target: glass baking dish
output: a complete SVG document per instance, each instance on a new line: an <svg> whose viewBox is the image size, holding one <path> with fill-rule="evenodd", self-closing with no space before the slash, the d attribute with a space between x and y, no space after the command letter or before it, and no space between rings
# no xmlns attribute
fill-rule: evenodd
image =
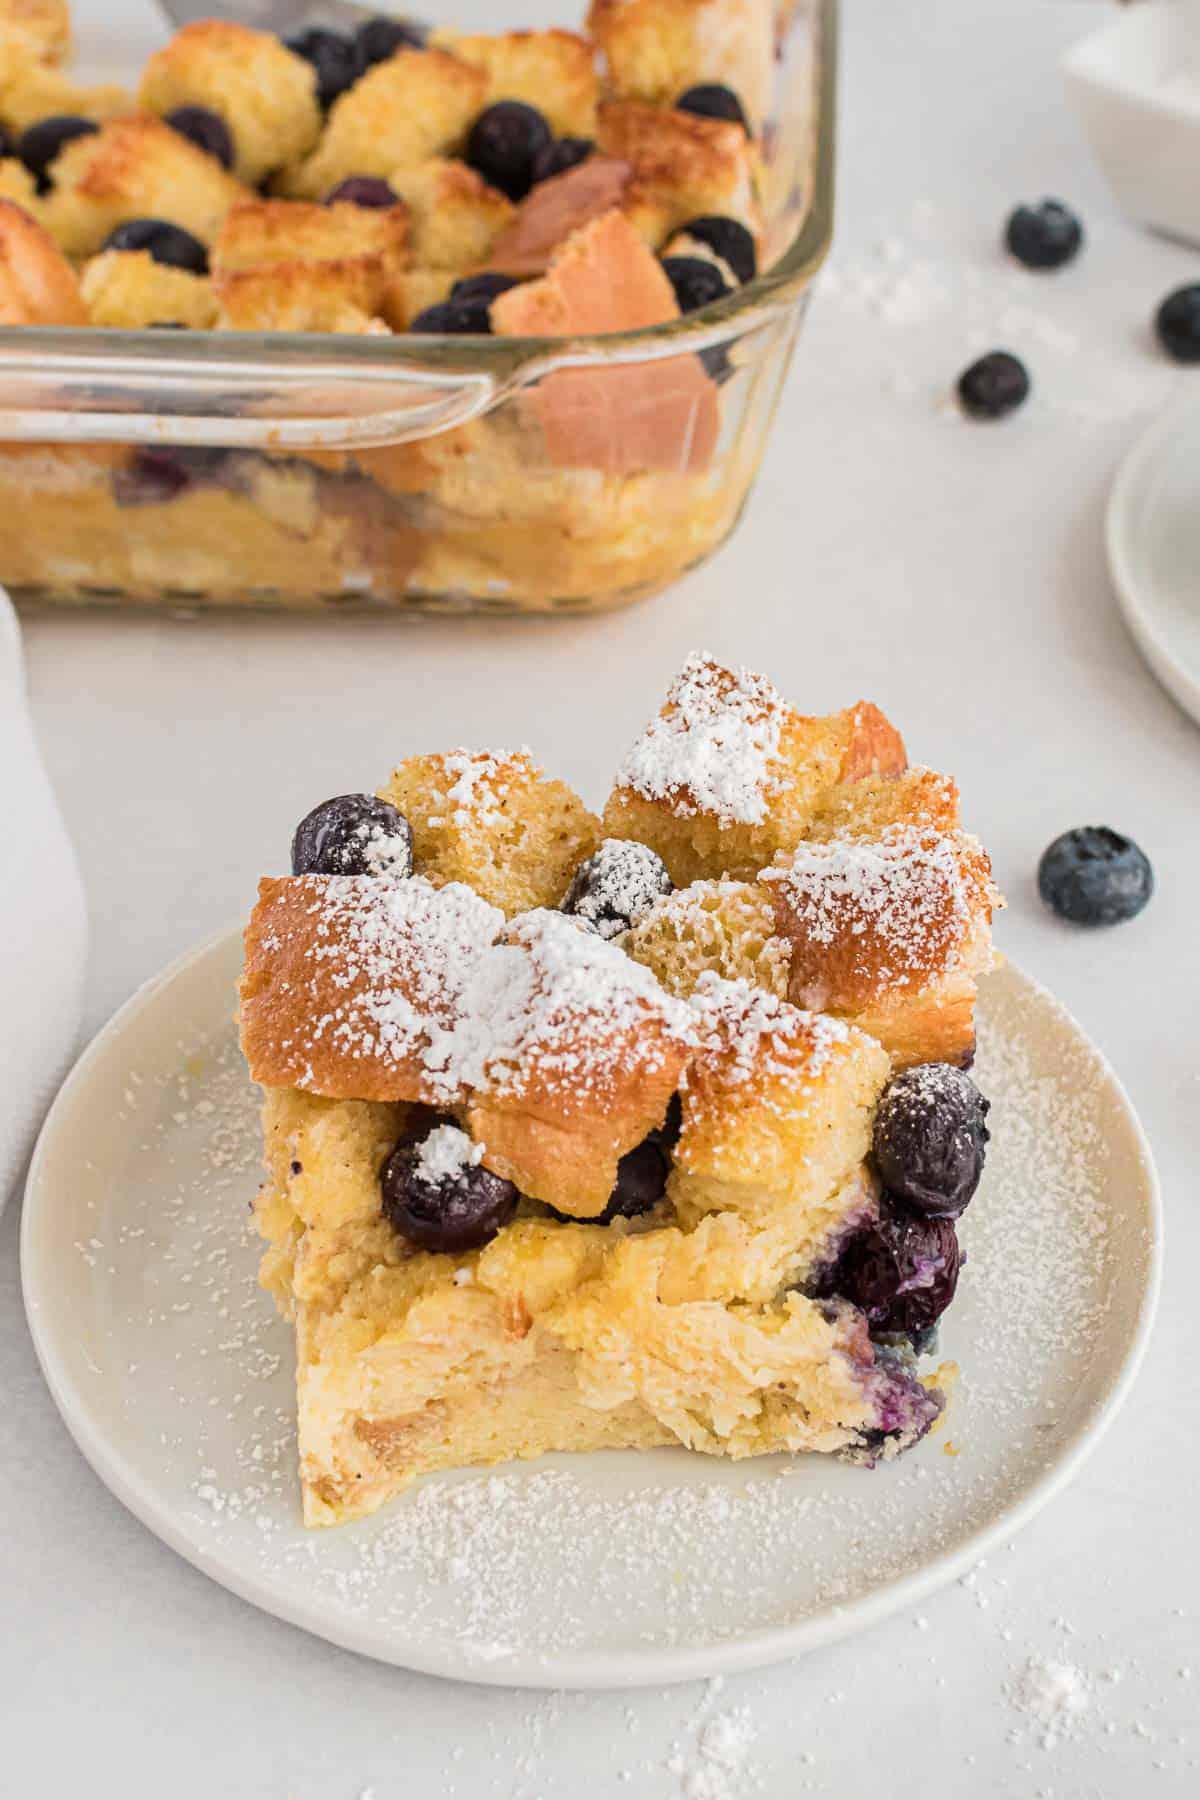
<svg viewBox="0 0 1200 1800"><path fill-rule="evenodd" d="M712 552L735 526L758 467L812 283L832 233L837 0L803 0L782 8L776 100L764 134L766 272L724 299L663 326L590 339L392 337L18 328L0 329L0 581L25 601L182 606L322 607L481 612L586 612L651 595Z"/></svg>

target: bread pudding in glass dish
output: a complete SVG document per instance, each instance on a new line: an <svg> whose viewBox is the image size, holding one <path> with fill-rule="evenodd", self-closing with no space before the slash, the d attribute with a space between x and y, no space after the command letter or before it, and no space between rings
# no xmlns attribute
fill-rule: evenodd
<svg viewBox="0 0 1200 1800"><path fill-rule="evenodd" d="M987 1139L987 1103L971 1081L976 981L995 961L989 929L998 900L985 850L962 828L954 781L908 762L902 737L876 707L861 703L829 717L801 716L762 676L695 655L622 765L601 816L522 751L459 749L408 758L375 795L343 794L316 807L295 830L291 875L264 878L247 931L239 1026L251 1076L262 1086L266 1178L256 1203L264 1285L296 1329L300 1476L306 1522L327 1525L368 1514L427 1472L561 1451L677 1445L715 1457L820 1451L875 1465L915 1444L942 1414L955 1368L935 1360L937 1321L954 1297L960 1267L954 1221L976 1192Z"/></svg>
<svg viewBox="0 0 1200 1800"><path fill-rule="evenodd" d="M82 84L65 71L71 28L62 0L0 0L0 377L5 399L0 495L22 527L0 538L0 582L41 600L285 606L333 604L452 610L586 610L648 595L710 552L734 526L756 471L809 289L831 228L834 0L817 0L787 19L765 0L595 0L582 30L428 31L395 19L369 19L353 37L313 29L287 41L232 21L189 23L151 55L130 88Z"/></svg>

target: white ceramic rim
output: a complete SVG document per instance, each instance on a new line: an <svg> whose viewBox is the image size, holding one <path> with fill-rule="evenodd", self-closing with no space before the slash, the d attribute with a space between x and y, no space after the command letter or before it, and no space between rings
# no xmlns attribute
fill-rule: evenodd
<svg viewBox="0 0 1200 1800"><path fill-rule="evenodd" d="M1158 682L1193 720L1200 724L1200 679L1175 654L1153 613L1146 608L1134 570L1129 523L1138 491L1151 467L1188 419L1200 412L1200 400L1191 395L1173 404L1142 433L1124 457L1111 486L1105 517L1106 554L1120 612L1141 655Z"/></svg>
<svg viewBox="0 0 1200 1800"><path fill-rule="evenodd" d="M791 1625L753 1631L736 1640L658 1651L618 1668L609 1652L570 1652L555 1656L552 1674L531 1657L509 1659L493 1672L451 1655L417 1653L396 1645L368 1620L355 1630L329 1619L320 1606L218 1564L209 1543L186 1529L94 1425L40 1320L36 1296L44 1274L36 1265L32 1224L39 1201L40 1172L60 1115L106 1049L166 987L197 962L226 950L241 925L217 934L179 958L137 990L89 1043L59 1092L40 1133L27 1178L21 1233L22 1286L34 1348L50 1393L77 1447L105 1485L144 1525L192 1565L257 1608L338 1646L419 1673L489 1685L551 1689L626 1689L706 1678L776 1663L837 1642L925 1599L1007 1542L1068 1483L1103 1436L1132 1387L1151 1333L1161 1285L1163 1222L1161 1190L1150 1144L1121 1081L1072 1016L1038 983L1011 964L1006 966L1031 992L1048 999L1095 1056L1131 1133L1145 1177L1150 1236L1144 1285L1132 1333L1119 1368L1101 1399L1063 1443L1058 1459L1021 1496L951 1551L932 1557L920 1570L885 1583L850 1604L834 1606Z"/></svg>

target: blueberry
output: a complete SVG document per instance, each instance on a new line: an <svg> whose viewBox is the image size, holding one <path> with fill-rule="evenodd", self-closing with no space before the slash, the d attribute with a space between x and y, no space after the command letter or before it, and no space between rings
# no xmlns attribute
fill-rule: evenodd
<svg viewBox="0 0 1200 1800"><path fill-rule="evenodd" d="M463 304L485 301L489 303L500 294L518 285L516 278L493 271L483 271L456 281L451 288L449 298L450 302Z"/></svg>
<svg viewBox="0 0 1200 1800"><path fill-rule="evenodd" d="M705 83L693 86L680 95L675 103L676 109L686 111L699 116L735 122L748 132L749 126L743 107L737 95L726 85L714 83Z"/></svg>
<svg viewBox="0 0 1200 1800"><path fill-rule="evenodd" d="M555 176L562 174L585 161L595 149L594 141L588 138L567 136L553 140L538 151L533 160L532 169L532 183L536 185Z"/></svg>
<svg viewBox="0 0 1200 1800"><path fill-rule="evenodd" d="M962 406L969 415L978 419L998 419L1013 411L1023 403L1030 391L1030 380L1024 365L1012 354L999 350L988 353L969 366L959 378L957 389Z"/></svg>
<svg viewBox="0 0 1200 1800"><path fill-rule="evenodd" d="M1038 866L1038 887L1041 898L1052 911L1073 923L1089 926L1116 924L1135 917L1146 905L1155 889L1152 865L1135 842L1106 827L1082 827L1061 834L1045 851Z"/></svg>
<svg viewBox="0 0 1200 1800"><path fill-rule="evenodd" d="M207 247L190 232L165 220L156 218L140 218L124 222L109 233L103 244L105 250L130 251L146 250L155 262L202 275L208 273L209 261Z"/></svg>
<svg viewBox="0 0 1200 1800"><path fill-rule="evenodd" d="M583 919L601 938L612 939L645 916L657 900L673 891L673 883L662 859L647 846L633 840L607 839L576 870L559 910Z"/></svg>
<svg viewBox="0 0 1200 1800"><path fill-rule="evenodd" d="M114 498L119 506L153 505L171 501L191 485L191 476L173 450L143 448L135 450L128 466L117 471L113 479Z"/></svg>
<svg viewBox="0 0 1200 1800"><path fill-rule="evenodd" d="M678 304L682 313L694 311L726 295L732 291L715 265L704 258L688 256L669 256L662 259L661 265L671 283Z"/></svg>
<svg viewBox="0 0 1200 1800"><path fill-rule="evenodd" d="M346 203L369 209L386 209L399 203L399 197L386 180L374 176L357 175L344 178L325 196L325 204Z"/></svg>
<svg viewBox="0 0 1200 1800"><path fill-rule="evenodd" d="M860 1308L876 1332L903 1332L911 1337L928 1331L954 1299L960 1267L960 1252L952 1219L916 1216L885 1194L878 1222L853 1235L843 1250L831 1278L834 1291Z"/></svg>
<svg viewBox="0 0 1200 1800"><path fill-rule="evenodd" d="M489 106L476 120L468 136L465 159L485 180L515 201L522 199L533 184L535 159L552 144L550 129L542 113L523 102L506 99Z"/></svg>
<svg viewBox="0 0 1200 1800"><path fill-rule="evenodd" d="M424 29L412 23L382 16L366 20L355 33L355 48L360 71L364 72L369 68L390 58L400 49L421 47L426 39Z"/></svg>
<svg viewBox="0 0 1200 1800"><path fill-rule="evenodd" d="M203 151L214 158L227 170L232 169L234 162L234 144L230 130L223 118L209 109L187 104L164 115L164 122Z"/></svg>
<svg viewBox="0 0 1200 1800"><path fill-rule="evenodd" d="M990 1106L967 1074L947 1063L934 1063L911 1069L895 1077L884 1091L876 1113L872 1146L876 1167L885 1187L921 1214L959 1216L974 1194L982 1172L989 1134L985 1121Z"/></svg>
<svg viewBox="0 0 1200 1800"><path fill-rule="evenodd" d="M1058 268L1075 258L1082 246L1084 234L1081 222L1075 213L1060 200L1044 199L1036 206L1020 206L1012 212L1006 224L1005 242L1012 255L1027 268L1041 270Z"/></svg>
<svg viewBox="0 0 1200 1800"><path fill-rule="evenodd" d="M327 109L355 82L361 72L359 56L355 41L337 32L318 27L311 27L284 40L287 48L311 64L316 74L318 99L322 108Z"/></svg>
<svg viewBox="0 0 1200 1800"><path fill-rule="evenodd" d="M679 1140L682 1129L682 1096L677 1092L672 1096L662 1125L648 1135L668 1150L672 1150Z"/></svg>
<svg viewBox="0 0 1200 1800"><path fill-rule="evenodd" d="M0 120L0 160L15 155L15 146L11 135L4 123Z"/></svg>
<svg viewBox="0 0 1200 1800"><path fill-rule="evenodd" d="M425 334L464 335L485 335L491 331L488 298L482 297L462 302L453 299L437 303L426 308L413 318L407 327L410 332Z"/></svg>
<svg viewBox="0 0 1200 1800"><path fill-rule="evenodd" d="M418 1140L402 1138L384 1163L380 1178L383 1215L397 1233L425 1251L456 1253L478 1248L490 1241L512 1217L520 1197L514 1184L462 1155L470 1152L470 1139L453 1125L442 1124Z"/></svg>
<svg viewBox="0 0 1200 1800"><path fill-rule="evenodd" d="M406 819L396 808L377 798L362 794L335 796L312 810L301 822L294 835L291 852L292 874L379 875L406 877L412 873L412 832Z"/></svg>
<svg viewBox="0 0 1200 1800"><path fill-rule="evenodd" d="M1191 284L1176 289L1161 302L1155 317L1155 329L1161 344L1169 356L1180 363L1192 363L1200 361L1200 284Z"/></svg>
<svg viewBox="0 0 1200 1800"><path fill-rule="evenodd" d="M681 233L705 244L728 266L740 283L751 281L757 272L757 255L753 235L741 221L721 215L704 215L689 221L680 228Z"/></svg>
<svg viewBox="0 0 1200 1800"><path fill-rule="evenodd" d="M15 154L35 177L39 194L48 193L51 187L50 166L65 146L77 138L97 132L99 128L95 121L74 115L55 115L39 121L21 133L15 144Z"/></svg>

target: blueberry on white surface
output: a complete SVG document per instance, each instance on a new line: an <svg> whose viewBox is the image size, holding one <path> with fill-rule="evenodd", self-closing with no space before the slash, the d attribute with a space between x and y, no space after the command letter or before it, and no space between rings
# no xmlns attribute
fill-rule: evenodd
<svg viewBox="0 0 1200 1800"><path fill-rule="evenodd" d="M1163 300L1156 313L1155 328L1162 347L1173 360L1183 363L1200 362L1200 284L1189 284L1176 289Z"/></svg>
<svg viewBox="0 0 1200 1800"><path fill-rule="evenodd" d="M983 420L994 420L1006 416L1022 404L1030 392L1030 379L1024 364L1009 352L998 350L986 354L970 365L959 378L957 389L961 405L970 417Z"/></svg>
<svg viewBox="0 0 1200 1800"><path fill-rule="evenodd" d="M1154 893L1153 868L1142 850L1130 839L1106 827L1082 827L1067 832L1055 839L1043 854L1038 866L1038 889L1043 902L1060 917L1084 926L1110 925L1128 920L1140 913Z"/></svg>
<svg viewBox="0 0 1200 1800"><path fill-rule="evenodd" d="M1060 267L1073 259L1082 247L1084 235L1081 221L1073 211L1059 200L1046 198L1036 205L1021 205L1012 212L1006 224L1005 242L1012 255L1028 269L1048 270Z"/></svg>

